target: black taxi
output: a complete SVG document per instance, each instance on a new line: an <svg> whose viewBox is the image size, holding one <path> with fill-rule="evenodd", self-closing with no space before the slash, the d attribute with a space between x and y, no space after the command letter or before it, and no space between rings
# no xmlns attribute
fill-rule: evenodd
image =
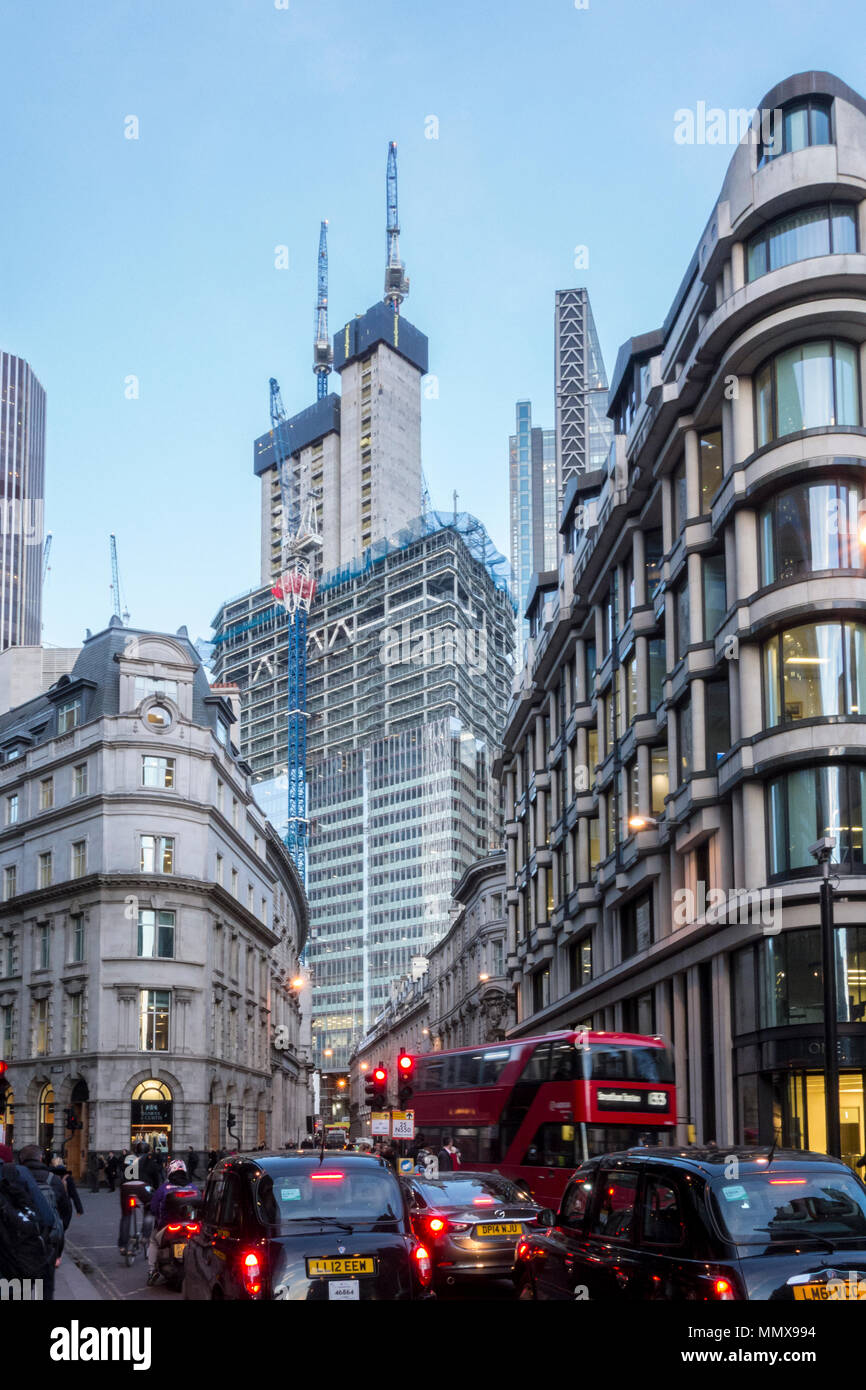
<svg viewBox="0 0 866 1390"><path fill-rule="evenodd" d="M433 1269L428 1250L412 1231L403 1193L391 1168L379 1158L359 1153L302 1150L297 1152L236 1154L219 1162L210 1173L199 1210L199 1230L191 1236L184 1259L183 1297L192 1300L301 1300L341 1302L430 1298Z"/></svg>
<svg viewBox="0 0 866 1390"><path fill-rule="evenodd" d="M866 1298L866 1188L845 1164L823 1154L762 1148L687 1148L680 1150L647 1147L587 1160L572 1176L556 1213L545 1209L517 1247L516 1275L520 1298L565 1300L724 1300L830 1301Z"/></svg>

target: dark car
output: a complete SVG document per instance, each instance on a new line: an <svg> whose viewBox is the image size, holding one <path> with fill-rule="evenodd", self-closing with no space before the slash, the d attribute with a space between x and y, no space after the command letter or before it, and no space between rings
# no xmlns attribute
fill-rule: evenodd
<svg viewBox="0 0 866 1390"><path fill-rule="evenodd" d="M541 1208L533 1200L527 1188L495 1173L458 1170L430 1178L420 1175L408 1176L402 1179L408 1198L413 1229L429 1251L433 1260L434 1282L451 1284L462 1278L500 1278L514 1275L516 1245L526 1230L531 1229Z"/></svg>
<svg viewBox="0 0 866 1390"><path fill-rule="evenodd" d="M183 1293L186 1299L307 1300L360 1301L429 1298L433 1270L428 1251L413 1233L403 1192L388 1165L370 1155L302 1150L289 1153L234 1155L219 1162L208 1177L199 1214L200 1230L192 1235L185 1254Z"/></svg>
<svg viewBox="0 0 866 1390"><path fill-rule="evenodd" d="M690 1149L644 1148L587 1160L572 1176L557 1212L541 1211L535 1229L521 1240L517 1254L517 1278L521 1297L545 1299L710 1300L826 1300L866 1297L866 1188L844 1163L822 1154L762 1148Z"/></svg>

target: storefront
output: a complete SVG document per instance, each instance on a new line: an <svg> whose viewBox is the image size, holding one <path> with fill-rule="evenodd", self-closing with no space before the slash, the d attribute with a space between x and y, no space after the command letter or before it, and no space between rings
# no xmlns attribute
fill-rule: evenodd
<svg viewBox="0 0 866 1390"><path fill-rule="evenodd" d="M14 1092L11 1086L6 1082L0 1082L0 1142L13 1147L14 1141Z"/></svg>
<svg viewBox="0 0 866 1390"><path fill-rule="evenodd" d="M165 1083L152 1078L135 1086L131 1101L130 1146L143 1142L165 1151L170 1151L172 1143L171 1137L173 1122L173 1101L171 1091Z"/></svg>

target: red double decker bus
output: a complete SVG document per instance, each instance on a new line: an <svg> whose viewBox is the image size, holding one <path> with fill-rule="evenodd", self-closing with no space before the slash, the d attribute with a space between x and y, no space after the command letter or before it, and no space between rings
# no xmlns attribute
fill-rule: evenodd
<svg viewBox="0 0 866 1390"><path fill-rule="evenodd" d="M574 1032L570 1031L418 1056L413 1081L416 1140L437 1152L449 1133L460 1152L463 1168L495 1169L510 1177L522 1179L545 1205L555 1205L571 1172L586 1157L645 1143L673 1143L676 1123L676 1100L672 1055L662 1038L622 1033Z"/></svg>

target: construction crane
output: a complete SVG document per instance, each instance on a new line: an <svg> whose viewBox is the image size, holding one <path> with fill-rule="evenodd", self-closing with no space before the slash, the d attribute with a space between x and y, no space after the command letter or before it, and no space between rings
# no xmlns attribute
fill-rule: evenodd
<svg viewBox="0 0 866 1390"><path fill-rule="evenodd" d="M49 566L49 561L52 545L53 533L48 532L44 542L43 554L42 577L42 585L44 586Z"/></svg>
<svg viewBox="0 0 866 1390"><path fill-rule="evenodd" d="M386 182L387 225L387 258L385 276L384 302L392 306L395 313L399 314L401 302L409 292L409 279L406 274L399 252L398 188L397 183L397 146L395 141L389 143Z"/></svg>
<svg viewBox="0 0 866 1390"><path fill-rule="evenodd" d="M288 621L287 698L287 774L288 810L285 843L295 863L302 881L306 885L306 848L308 828L306 784L306 659L308 618L315 590L310 554L312 547L322 543L318 533L315 496L310 488L302 495L300 478L295 476L285 430L286 417L277 380L270 378L271 435L278 474L282 504L281 575L271 591L286 610Z"/></svg>
<svg viewBox="0 0 866 1390"><path fill-rule="evenodd" d="M111 586L113 598L113 612L121 621L124 625L128 624L130 615L126 607L121 613L121 596L118 565L116 539L115 534L110 534L110 553L112 580Z"/></svg>
<svg viewBox="0 0 866 1390"><path fill-rule="evenodd" d="M327 220L323 220L320 225L318 261L317 294L313 370L316 375L317 391L317 399L323 399L328 393L328 377L332 369L333 353L328 330L328 279Z"/></svg>

